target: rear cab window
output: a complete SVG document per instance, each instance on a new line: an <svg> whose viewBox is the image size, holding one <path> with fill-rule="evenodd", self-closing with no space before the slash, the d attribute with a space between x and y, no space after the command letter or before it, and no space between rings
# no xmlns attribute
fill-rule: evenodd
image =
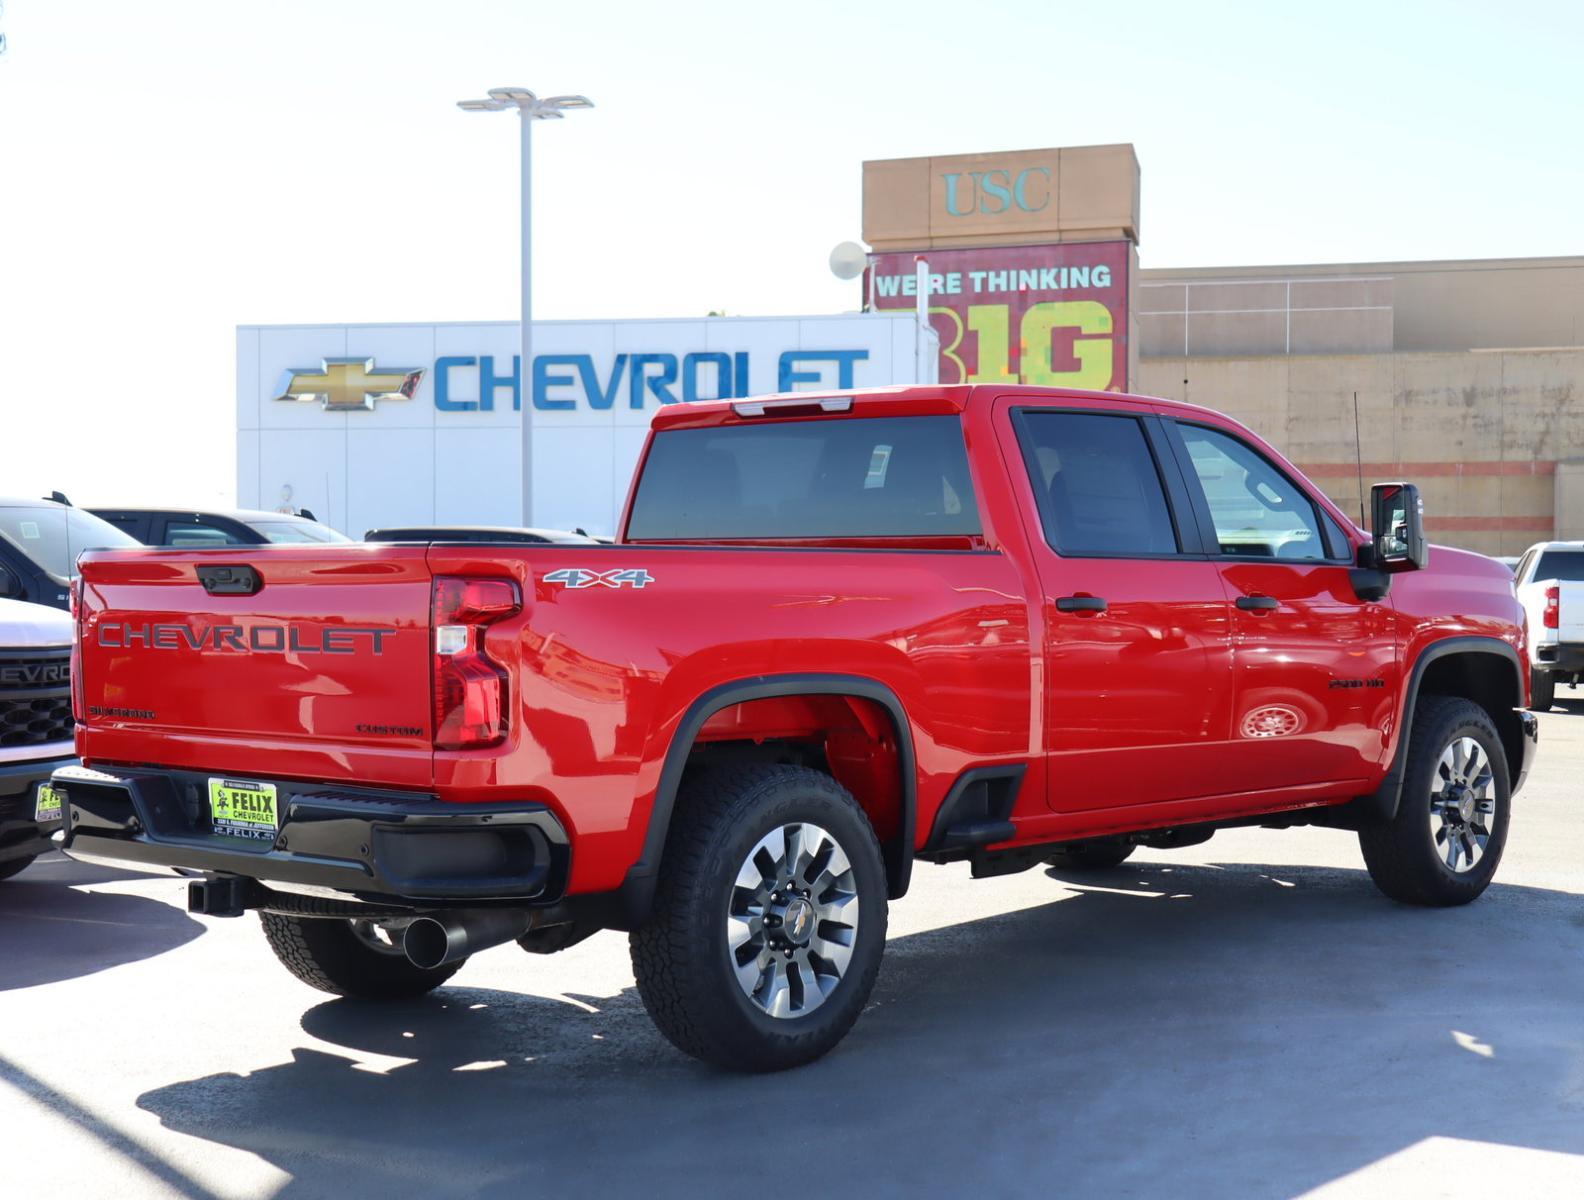
<svg viewBox="0 0 1584 1200"><path fill-rule="evenodd" d="M1533 577L1537 580L1555 579L1564 582L1584 581L1584 550L1554 549L1541 552Z"/></svg>
<svg viewBox="0 0 1584 1200"><path fill-rule="evenodd" d="M643 466L626 533L628 541L766 541L901 540L946 548L972 548L981 541L982 525L973 489L960 417L953 414L770 421L657 431Z"/></svg>

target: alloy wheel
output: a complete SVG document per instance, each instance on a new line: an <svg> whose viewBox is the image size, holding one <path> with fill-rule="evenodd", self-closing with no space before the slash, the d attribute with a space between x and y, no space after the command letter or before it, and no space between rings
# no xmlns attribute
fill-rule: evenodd
<svg viewBox="0 0 1584 1200"><path fill-rule="evenodd" d="M1429 819L1430 833L1438 855L1448 870L1460 874L1473 870L1481 861L1494 830L1497 805L1492 767L1482 747L1473 737L1462 736L1453 740L1442 754L1433 777Z"/></svg>
<svg viewBox="0 0 1584 1200"><path fill-rule="evenodd" d="M837 988L849 966L858 929L859 905L856 880L847 854L829 831L809 823L788 823L769 832L748 853L733 884L725 928L730 963L742 992L761 1010L773 1018L799 1018L818 1008Z"/></svg>

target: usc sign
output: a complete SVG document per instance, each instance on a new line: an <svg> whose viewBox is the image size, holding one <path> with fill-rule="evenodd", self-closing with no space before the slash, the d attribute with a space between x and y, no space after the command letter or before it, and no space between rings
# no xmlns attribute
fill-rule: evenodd
<svg viewBox="0 0 1584 1200"><path fill-rule="evenodd" d="M1013 207L1026 213L1039 213L1049 206L1052 171L1049 167L1035 166L1013 172L1007 169L943 173L946 213L954 218L976 213L984 215L995 215L1006 212Z"/></svg>
<svg viewBox="0 0 1584 1200"><path fill-rule="evenodd" d="M1127 390L1127 279L1130 245L1126 241L931 251L925 254L930 268L930 320L940 340L940 383L1019 383L1090 390ZM877 309L913 308L917 304L915 258L910 252L874 255L872 291ZM982 177L974 182L982 204L984 194ZM1016 190L1007 193L1016 202Z"/></svg>

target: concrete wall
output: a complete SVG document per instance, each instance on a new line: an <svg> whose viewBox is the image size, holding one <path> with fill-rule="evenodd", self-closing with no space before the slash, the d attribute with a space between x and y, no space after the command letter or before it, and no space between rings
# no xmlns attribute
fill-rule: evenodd
<svg viewBox="0 0 1584 1200"><path fill-rule="evenodd" d="M1190 307L1168 303L1185 287L1199 295L1199 308L1282 310L1285 298L1272 287L1263 291L1243 286L1253 283L1291 287L1307 311L1389 310L1390 340L1379 345L1379 318L1367 318L1362 311L1328 321L1336 345L1292 346L1293 353L1463 350L1584 346L1584 257L1157 269L1144 269L1141 281L1147 291L1157 285L1175 285L1173 290L1143 301L1146 311ZM1262 318L1268 340L1257 349L1189 350L1189 353L1281 353L1272 318ZM1181 352L1181 329L1174 340L1146 322L1144 354L1153 354L1156 337L1163 339L1161 353ZM1355 324L1358 340L1343 344L1349 322ZM1259 322L1242 322L1252 330Z"/></svg>
<svg viewBox="0 0 1584 1200"><path fill-rule="evenodd" d="M1146 357L1140 362L1138 392L1207 405L1246 423L1290 457L1348 513L1360 511L1356 476L1353 395L1357 391L1365 485L1397 477L1419 484L1424 495L1428 528L1436 541L1495 555L1515 555L1534 542L1557 536L1584 537L1584 461L1584 428L1584 348L1496 352L1270 355L1239 357Z"/></svg>

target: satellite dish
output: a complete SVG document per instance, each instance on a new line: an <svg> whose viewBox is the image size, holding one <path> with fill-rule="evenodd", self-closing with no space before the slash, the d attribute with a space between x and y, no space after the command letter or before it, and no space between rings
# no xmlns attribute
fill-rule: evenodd
<svg viewBox="0 0 1584 1200"><path fill-rule="evenodd" d="M868 254L862 246L855 242L847 241L838 244L831 252L829 258L830 268L834 275L843 280L853 279L861 275L868 264Z"/></svg>

